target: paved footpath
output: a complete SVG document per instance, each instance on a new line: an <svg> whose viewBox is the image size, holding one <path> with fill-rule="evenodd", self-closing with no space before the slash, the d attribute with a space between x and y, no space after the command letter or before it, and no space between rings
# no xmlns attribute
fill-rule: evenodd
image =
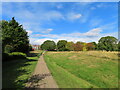
<svg viewBox="0 0 120 90"><path fill-rule="evenodd" d="M44 60L43 55L41 55L39 59L34 72L30 79L29 79L27 84L26 85L27 88L58 88L58 87L50 72Z"/></svg>

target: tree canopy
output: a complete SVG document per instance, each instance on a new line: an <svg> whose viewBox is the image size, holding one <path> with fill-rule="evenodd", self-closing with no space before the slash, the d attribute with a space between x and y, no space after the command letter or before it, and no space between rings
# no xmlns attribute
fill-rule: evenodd
<svg viewBox="0 0 120 90"><path fill-rule="evenodd" d="M29 48L29 42L27 32L26 33L25 29L23 29L22 25L19 24L14 18L13 16L12 20L8 21L3 20L0 22L2 31L2 44L3 52L5 52L5 49L9 50L10 48L10 52L14 52L12 51L17 52L28 52Z"/></svg>
<svg viewBox="0 0 120 90"><path fill-rule="evenodd" d="M74 43L72 42L67 42L66 45L66 49L70 51L74 51Z"/></svg>
<svg viewBox="0 0 120 90"><path fill-rule="evenodd" d="M111 36L105 36L107 37L102 37L98 42L98 49L100 50L113 51L117 50L118 49L117 46L117 41L118 41L115 37Z"/></svg>
<svg viewBox="0 0 120 90"><path fill-rule="evenodd" d="M44 50L46 50L51 51L56 49L56 45L54 41L48 40L46 41L41 45L41 49Z"/></svg>
<svg viewBox="0 0 120 90"><path fill-rule="evenodd" d="M66 47L67 41L65 40L59 40L57 44L57 49L60 51L66 51L67 50Z"/></svg>

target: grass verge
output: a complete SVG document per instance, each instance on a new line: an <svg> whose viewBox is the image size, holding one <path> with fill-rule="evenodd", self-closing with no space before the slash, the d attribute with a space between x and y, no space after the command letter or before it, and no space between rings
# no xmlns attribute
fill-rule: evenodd
<svg viewBox="0 0 120 90"><path fill-rule="evenodd" d="M2 83L2 88L23 88L25 87L25 83L26 83L28 79L31 75L34 70L38 60L38 59L37 55L36 57L27 57L27 59L18 59L11 61L7 62L3 62L3 71L2 75L3 73L2 77L3 76L2 80L3 84Z"/></svg>

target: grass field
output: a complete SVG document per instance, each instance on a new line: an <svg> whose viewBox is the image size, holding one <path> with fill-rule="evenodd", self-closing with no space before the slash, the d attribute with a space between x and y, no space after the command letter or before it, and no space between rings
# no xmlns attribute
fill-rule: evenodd
<svg viewBox="0 0 120 90"><path fill-rule="evenodd" d="M3 88L23 88L25 87L25 83L26 83L29 77L30 77L34 70L36 66L38 60L37 53L40 53L42 51L33 51L31 52L32 54L33 56L31 57L27 57L27 59L22 59L12 60L7 62L3 62L3 76L2 74L3 79L2 77L3 85L2 83ZM33 55L35 53L37 54Z"/></svg>
<svg viewBox="0 0 120 90"><path fill-rule="evenodd" d="M81 52L83 51L79 52L46 52L45 56L44 57L48 67L50 70L59 87L62 88L117 88L118 86L118 53L116 52L111 52L93 51Z"/></svg>

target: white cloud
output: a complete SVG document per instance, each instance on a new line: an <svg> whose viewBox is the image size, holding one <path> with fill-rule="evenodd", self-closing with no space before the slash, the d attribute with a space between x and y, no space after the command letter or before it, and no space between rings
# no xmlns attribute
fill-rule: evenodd
<svg viewBox="0 0 120 90"><path fill-rule="evenodd" d="M41 44L45 41L48 40L52 40L56 42L56 43L60 40L64 40L76 42L78 41L87 42L98 42L98 40L102 37L109 36L113 36L117 38L118 38L118 32L110 33L100 33L101 31L101 29L97 28L95 29L89 30L88 32L84 33L77 33L63 34L58 34L60 35L54 34L50 34L46 35L36 34L37 37L35 38L30 38L30 43L32 44L36 44L40 45ZM41 36L42 38L43 39L40 38Z"/></svg>
<svg viewBox="0 0 120 90"><path fill-rule="evenodd" d="M54 30L50 28L51 29L48 29L40 32L43 33L49 33Z"/></svg>
<svg viewBox="0 0 120 90"><path fill-rule="evenodd" d="M92 37L97 36L99 35L102 30L101 28L97 28L93 29L85 33L84 34L84 35Z"/></svg>
<svg viewBox="0 0 120 90"><path fill-rule="evenodd" d="M64 16L58 11L46 11L48 12L44 12L42 17L41 18L41 19L50 20L54 20L52 19L56 20L60 19L64 19Z"/></svg>
<svg viewBox="0 0 120 90"><path fill-rule="evenodd" d="M31 42L31 43L38 44L38 43L41 44L46 40L52 40L56 42L59 40L64 40L76 42L79 41L87 42L96 41L98 40L100 36L100 32L103 31L99 28L94 28L96 29L89 30L88 32L82 33L78 33L80 32L76 33L62 34L47 34L45 35L41 34L37 34L33 35L34 37L39 38L45 38L43 39L33 39L35 40L31 39L30 38Z"/></svg>
<svg viewBox="0 0 120 90"><path fill-rule="evenodd" d="M30 30L26 30L28 33L28 35L31 35L33 32Z"/></svg>
<svg viewBox="0 0 120 90"><path fill-rule="evenodd" d="M82 17L82 14L78 13L70 12L72 13L68 13L67 15L67 19L71 21L76 20Z"/></svg>
<svg viewBox="0 0 120 90"><path fill-rule="evenodd" d="M46 38L42 39L34 38L29 38L31 44L35 45L35 44L37 45L41 45L44 41L49 40L53 40L55 39Z"/></svg>

